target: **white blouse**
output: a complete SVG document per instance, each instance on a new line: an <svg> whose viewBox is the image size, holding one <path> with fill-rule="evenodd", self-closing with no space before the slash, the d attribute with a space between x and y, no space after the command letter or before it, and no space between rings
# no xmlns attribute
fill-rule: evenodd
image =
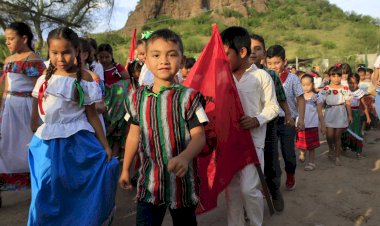
<svg viewBox="0 0 380 226"><path fill-rule="evenodd" d="M39 114L43 122L36 132L35 135L41 139L48 140L58 138L66 138L76 133L81 130L86 130L94 133L94 130L86 116L84 106L80 107L78 102L74 95L75 88L74 83L76 79L68 76L52 75L48 82L48 84L43 98L42 105L45 113L43 116L39 108ZM101 89L95 81L91 82L81 80L80 84L84 92L84 105L90 105L94 103L102 101ZM37 81L32 93L33 97L38 98L38 94L41 86L45 80L45 75L42 75Z"/></svg>
<svg viewBox="0 0 380 226"><path fill-rule="evenodd" d="M321 90L319 94L323 100L324 102L325 100L326 104L332 106L345 104L345 101L351 99L351 92L350 92L348 87L342 85L341 88L337 89L332 88L328 85L322 90Z"/></svg>

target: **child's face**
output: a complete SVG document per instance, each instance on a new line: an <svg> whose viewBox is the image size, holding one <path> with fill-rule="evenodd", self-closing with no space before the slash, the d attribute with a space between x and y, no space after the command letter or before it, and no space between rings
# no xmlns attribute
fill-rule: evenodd
<svg viewBox="0 0 380 226"><path fill-rule="evenodd" d="M191 68L186 68L184 67L179 70L181 70L181 74L183 79L186 79L189 72L190 72Z"/></svg>
<svg viewBox="0 0 380 226"><path fill-rule="evenodd" d="M57 71L68 72L70 71L76 62L76 58L78 54L77 48L76 50L69 41L63 38L59 38L61 39L51 39L49 42L49 52L50 62L56 67Z"/></svg>
<svg viewBox="0 0 380 226"><path fill-rule="evenodd" d="M296 74L296 68L291 68L290 72L293 74Z"/></svg>
<svg viewBox="0 0 380 226"><path fill-rule="evenodd" d="M141 71L136 71L132 73L132 75L137 81L139 79Z"/></svg>
<svg viewBox="0 0 380 226"><path fill-rule="evenodd" d="M361 82L362 81L366 80L365 79L365 72L364 71L360 71L359 74Z"/></svg>
<svg viewBox="0 0 380 226"><path fill-rule="evenodd" d="M158 38L149 42L147 47L146 64L155 77L156 80L169 81L174 81L174 77L179 70L183 55L182 54L178 45L171 41L167 41L161 38Z"/></svg>
<svg viewBox="0 0 380 226"><path fill-rule="evenodd" d="M233 49L226 45L224 45L224 49L228 59L230 66L231 69L233 73L239 70L242 66L245 60L250 60L247 58L247 52L245 48L240 51L240 53L238 53Z"/></svg>
<svg viewBox="0 0 380 226"><path fill-rule="evenodd" d="M276 56L271 58L268 57L266 58L267 66L269 69L274 71L278 73L282 73L284 69L286 64L287 64L287 60L282 60L281 57Z"/></svg>
<svg viewBox="0 0 380 226"><path fill-rule="evenodd" d="M309 93L313 91L313 87L314 85L310 78L303 78L301 81L302 86L305 93Z"/></svg>
<svg viewBox="0 0 380 226"><path fill-rule="evenodd" d="M98 59L100 63L101 63L103 67L107 67L111 65L112 63L113 56L109 52L105 51L100 51L97 56L98 56Z"/></svg>
<svg viewBox="0 0 380 226"><path fill-rule="evenodd" d="M358 80L357 82L355 77L351 77L348 81L349 89L352 91L356 91L358 88Z"/></svg>
<svg viewBox="0 0 380 226"><path fill-rule="evenodd" d="M337 86L341 84L342 76L339 76L339 74L331 74L330 77L330 84L337 85Z"/></svg>
<svg viewBox="0 0 380 226"><path fill-rule="evenodd" d="M23 45L27 45L27 37L25 36L22 37L18 35L16 31L12 29L6 29L5 32L5 43L7 47L11 53L17 52Z"/></svg>
<svg viewBox="0 0 380 226"><path fill-rule="evenodd" d="M265 51L263 47L261 42L257 40L253 39L251 39L251 48L250 61L255 64L258 65L260 65L262 60L265 59Z"/></svg>
<svg viewBox="0 0 380 226"><path fill-rule="evenodd" d="M372 76L370 72L366 72L365 76L365 80L371 80L371 78Z"/></svg>
<svg viewBox="0 0 380 226"><path fill-rule="evenodd" d="M136 48L136 57L142 61L145 62L146 58L146 48L145 44L139 44Z"/></svg>
<svg viewBox="0 0 380 226"><path fill-rule="evenodd" d="M86 64L85 63L89 57L90 56L90 52L86 52L82 50L80 52L81 62L82 64Z"/></svg>
<svg viewBox="0 0 380 226"><path fill-rule="evenodd" d="M348 74L342 74L341 79L342 80L347 80L348 76Z"/></svg>
<svg viewBox="0 0 380 226"><path fill-rule="evenodd" d="M323 75L324 79L325 80L330 80L330 77L328 73L326 73Z"/></svg>

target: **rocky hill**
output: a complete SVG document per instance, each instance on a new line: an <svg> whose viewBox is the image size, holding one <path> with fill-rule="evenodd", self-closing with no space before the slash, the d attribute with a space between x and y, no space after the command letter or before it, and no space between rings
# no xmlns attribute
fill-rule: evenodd
<svg viewBox="0 0 380 226"><path fill-rule="evenodd" d="M267 0L140 0L135 10L129 17L123 30L127 32L131 30L134 27L141 28L148 20L156 18L160 16L167 16L176 19L185 19L200 15L204 12L217 9L227 8L241 13L242 15L247 16L250 9L254 9L258 12L265 12L267 9Z"/></svg>

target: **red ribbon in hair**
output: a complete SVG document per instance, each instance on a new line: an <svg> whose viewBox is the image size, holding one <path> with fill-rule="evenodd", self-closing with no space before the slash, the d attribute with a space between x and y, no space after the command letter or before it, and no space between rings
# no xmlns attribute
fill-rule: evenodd
<svg viewBox="0 0 380 226"><path fill-rule="evenodd" d="M340 68L342 66L340 65L342 64L338 63L336 64L335 65L335 66Z"/></svg>
<svg viewBox="0 0 380 226"><path fill-rule="evenodd" d="M283 69L285 70L279 75L281 76L279 76L282 83L283 84L284 84L287 78L289 73L287 69Z"/></svg>
<svg viewBox="0 0 380 226"><path fill-rule="evenodd" d="M38 104L40 111L41 114L44 115L45 115L45 113L43 109L42 103L42 99L44 96L44 94L46 90L48 82L49 81L45 80L44 83L42 83L39 89L38 96Z"/></svg>

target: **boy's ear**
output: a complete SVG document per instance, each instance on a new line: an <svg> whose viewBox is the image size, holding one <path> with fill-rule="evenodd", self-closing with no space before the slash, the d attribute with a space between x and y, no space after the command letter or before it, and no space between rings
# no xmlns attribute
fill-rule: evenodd
<svg viewBox="0 0 380 226"><path fill-rule="evenodd" d="M25 35L23 35L22 38L24 44L27 44L28 40L28 37Z"/></svg>
<svg viewBox="0 0 380 226"><path fill-rule="evenodd" d="M241 48L239 54L242 59L246 58L248 53L248 51L246 47L242 47L244 48Z"/></svg>

